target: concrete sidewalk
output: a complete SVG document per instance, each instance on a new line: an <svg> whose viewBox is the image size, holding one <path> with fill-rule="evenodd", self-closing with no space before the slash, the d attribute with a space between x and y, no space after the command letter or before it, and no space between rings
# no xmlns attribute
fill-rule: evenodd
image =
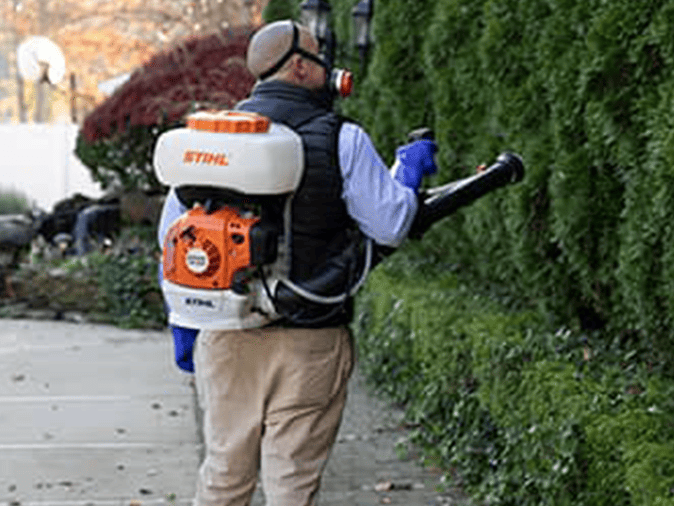
<svg viewBox="0 0 674 506"><path fill-rule="evenodd" d="M0 320L0 484L0 505L5 506L87 506L130 505L135 499L145 504L189 504L192 496L200 444L195 422L194 399L189 376L181 374L172 364L167 332L124 331L108 326L42 321Z"/></svg>
<svg viewBox="0 0 674 506"><path fill-rule="evenodd" d="M0 506L92 506L189 505L193 496L197 469L203 451L192 379L173 364L171 336L168 332L123 330L108 326L47 321L0 320L0 493ZM325 476L320 501L321 506L360 506L381 504L422 505L463 505L470 504L453 491L439 492L440 475L419 468L414 462L398 460L394 447L406 435L399 425L400 414L367 394L358 375L351 381L351 391L338 441ZM261 490L256 491L253 506L264 505Z"/></svg>

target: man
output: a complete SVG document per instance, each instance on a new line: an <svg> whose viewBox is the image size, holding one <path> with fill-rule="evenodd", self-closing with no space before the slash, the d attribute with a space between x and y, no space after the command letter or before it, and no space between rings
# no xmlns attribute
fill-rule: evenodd
<svg viewBox="0 0 674 506"><path fill-rule="evenodd" d="M250 503L260 469L268 506L310 506L316 504L320 480L337 433L346 398L347 385L354 363L354 350L348 327L351 317L351 304L346 304L316 325L284 319L262 328L233 331L200 331L194 353L196 383L203 410L206 456L199 473L196 506L244 506ZM411 161L392 177L363 128L332 113L326 66L318 55L319 45L308 30L288 20L265 25L251 40L247 57L248 68L259 79L249 99L237 105L240 110L257 112L290 127L301 137L304 149L304 177L293 199L290 280L299 284L319 272L324 264L348 246L353 230L358 229L379 244L392 247L400 245L410 229L417 210L416 193L423 173L433 172L435 145L429 142L398 153ZM169 224L184 210L173 192L169 193L158 233L161 241Z"/></svg>

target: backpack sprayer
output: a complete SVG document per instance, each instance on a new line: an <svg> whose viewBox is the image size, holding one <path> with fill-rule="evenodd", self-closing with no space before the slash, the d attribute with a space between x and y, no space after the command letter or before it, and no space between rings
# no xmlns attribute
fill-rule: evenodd
<svg viewBox="0 0 674 506"><path fill-rule="evenodd" d="M268 118L252 113L225 111L203 111L188 116L186 127L165 132L158 140L154 156L155 169L160 182L175 187L179 200L190 208L169 227L164 241L162 291L170 309L170 324L197 329L227 329L259 327L278 317L262 283L261 278L286 279L289 273L290 201L301 180L303 169L303 149L300 137L287 126L271 123Z"/></svg>
<svg viewBox="0 0 674 506"><path fill-rule="evenodd" d="M155 151L154 162L158 180L175 188L180 199L189 209L170 226L164 242L162 291L170 309L170 324L195 329L230 329L259 327L284 317L297 324L320 324L321 318L302 321L286 312L283 308L305 304L328 306L328 316L341 307L361 286L373 265L395 250L378 246L368 239L361 240L330 261L316 278L296 283L289 281L292 218L290 204L302 178L304 163L301 138L289 128L254 113L223 111L202 111L188 116L186 127L169 131L160 136ZM504 152L491 166L472 176L421 193L418 212L409 235L418 238L435 222L496 189L523 179L524 169L520 156ZM432 137L430 130L424 129L410 133L410 140ZM344 290L345 270L349 270L347 286Z"/></svg>

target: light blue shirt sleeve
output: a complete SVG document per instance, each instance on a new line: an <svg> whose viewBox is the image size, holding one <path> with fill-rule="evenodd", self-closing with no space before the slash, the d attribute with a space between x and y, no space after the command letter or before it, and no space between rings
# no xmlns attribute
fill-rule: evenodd
<svg viewBox="0 0 674 506"><path fill-rule="evenodd" d="M387 167L376 150L368 134L358 125L346 122L341 128L338 143L340 168L343 178L343 188L342 197L349 213L364 234L380 244L393 247L399 246L407 235L417 212L418 202L413 190L404 186L392 178Z"/></svg>
<svg viewBox="0 0 674 506"><path fill-rule="evenodd" d="M186 207L182 205L177 197L174 188L171 188L165 199L160 218L157 231L157 236L160 248L163 248L164 239L167 232L172 223L186 211Z"/></svg>

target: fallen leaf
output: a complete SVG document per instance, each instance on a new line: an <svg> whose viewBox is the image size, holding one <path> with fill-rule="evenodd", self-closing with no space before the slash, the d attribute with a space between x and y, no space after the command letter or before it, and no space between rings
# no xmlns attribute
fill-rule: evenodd
<svg viewBox="0 0 674 506"><path fill-rule="evenodd" d="M589 361L592 357L592 352L590 348L586 347L584 347L583 351L584 359L585 361Z"/></svg>
<svg viewBox="0 0 674 506"><path fill-rule="evenodd" d="M639 395L643 393L643 389L636 385L631 385L627 387L626 392L631 395Z"/></svg>
<svg viewBox="0 0 674 506"><path fill-rule="evenodd" d="M395 490L413 490L413 483L395 483L391 481L379 482L374 488L376 492L385 492Z"/></svg>
<svg viewBox="0 0 674 506"><path fill-rule="evenodd" d="M375 485L374 489L378 492L382 492L389 491L393 489L393 483L390 481L386 481L384 482L380 482Z"/></svg>

